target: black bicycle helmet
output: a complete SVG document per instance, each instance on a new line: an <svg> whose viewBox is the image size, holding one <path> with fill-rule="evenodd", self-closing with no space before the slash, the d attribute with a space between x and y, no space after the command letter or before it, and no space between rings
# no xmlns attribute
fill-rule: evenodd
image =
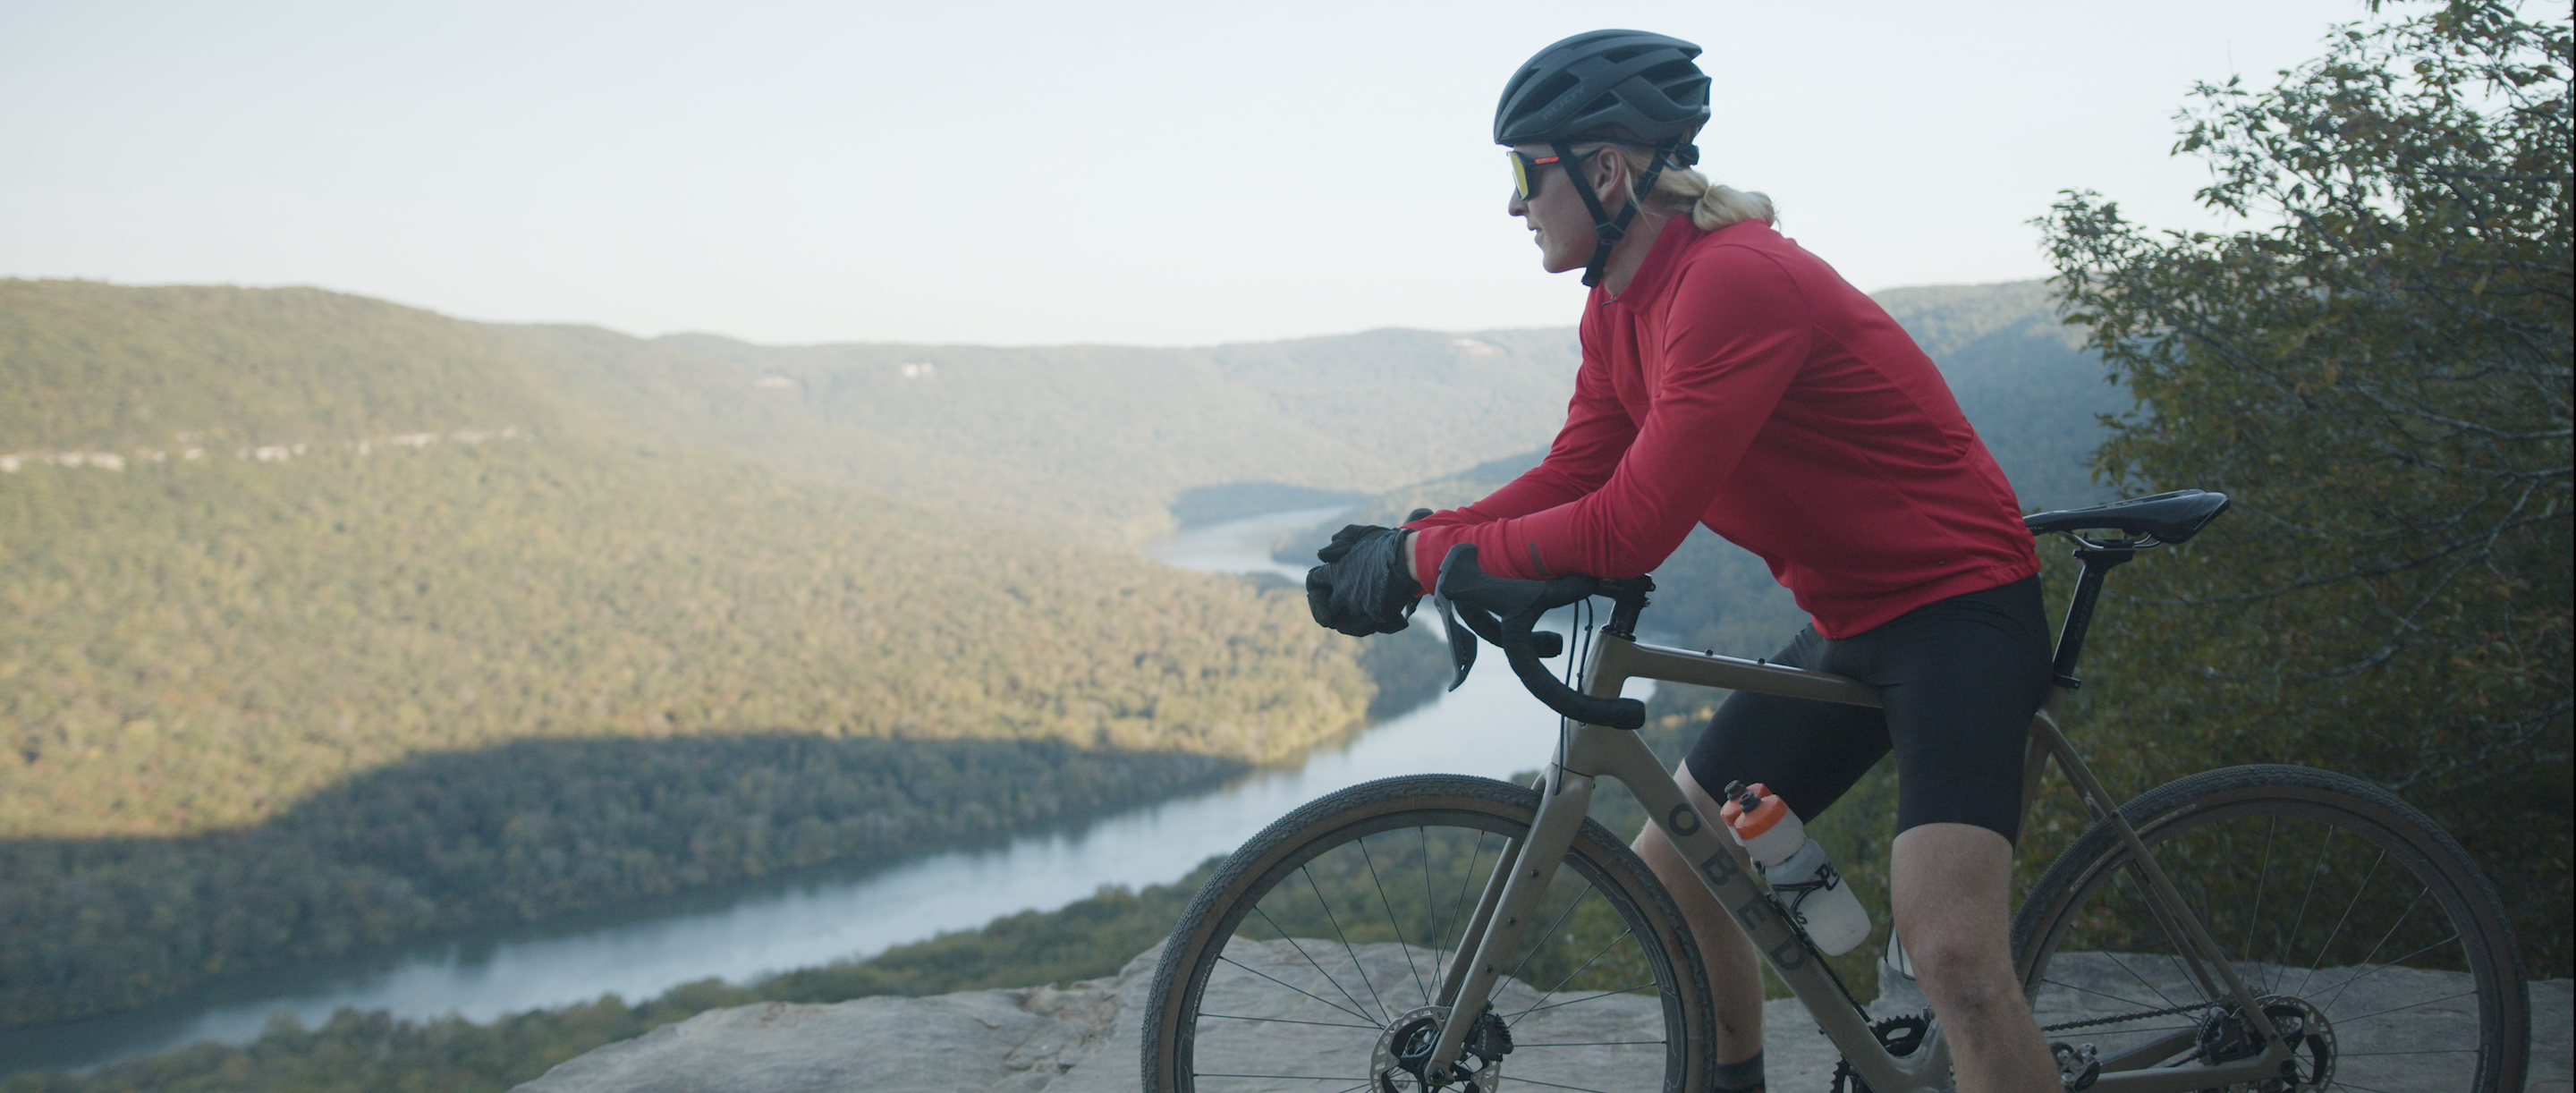
<svg viewBox="0 0 2576 1093"><path fill-rule="evenodd" d="M1639 197L1651 191L1668 161L1687 166L1697 163L1698 150L1689 142L1710 116L1710 79L1693 63L1701 48L1683 40L1641 31L1601 30L1571 36L1547 47L1523 64L1507 84L1495 113L1494 138L1499 145L1549 142L1595 222L1596 246L1581 283L1596 286L1603 276L1603 264L1636 214ZM1616 215L1606 210L1582 175L1568 144L1584 138L1641 141L1653 145L1655 156Z"/></svg>
<svg viewBox="0 0 2576 1093"><path fill-rule="evenodd" d="M1710 118L1710 80L1693 62L1702 51L1696 44L1667 36L1632 30L1599 30L1572 36L1546 47L1521 66L1505 87L1494 120L1494 141L1502 145L1568 140L1623 130L1627 138L1659 145L1676 138L1686 141Z"/></svg>

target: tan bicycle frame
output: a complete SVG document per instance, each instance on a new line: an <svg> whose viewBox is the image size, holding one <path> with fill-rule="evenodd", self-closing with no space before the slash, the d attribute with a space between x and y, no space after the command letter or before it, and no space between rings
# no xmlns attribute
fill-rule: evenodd
<svg viewBox="0 0 2576 1093"><path fill-rule="evenodd" d="M1948 1052L1936 1021L1922 1048L1903 1059L1888 1054L1869 1027L1869 1019L1799 928L1784 915L1710 822L1687 803L1673 777L1634 732L1569 722L1545 778L1541 804L1525 845L1506 849L1471 921L1469 933L1443 982L1440 1001L1454 1014L1479 1014L1583 819L1597 779L1608 776L1626 786L1695 871L1870 1089L1884 1093L1937 1093L1951 1084ZM2055 758L2090 811L2121 830L2152 896L2147 901L2209 995L2234 997L2268 1044L2261 1056L2219 1066L2136 1069L2188 1046L2190 1031L2101 1061L2101 1077L2089 1088L2107 1093L2180 1093L2272 1078L2292 1055L2241 981L2174 890L2060 728L2065 689L2055 687L2031 725L2023 807L2028 810L2045 759ZM1882 705L1874 688L1849 678L1779 664L1646 644L1603 633L1592 644L1582 675L1586 694L1615 698L1629 679L1646 679L1874 707ZM1447 1021L1429 1062L1442 1070L1459 1059L1471 1021Z"/></svg>

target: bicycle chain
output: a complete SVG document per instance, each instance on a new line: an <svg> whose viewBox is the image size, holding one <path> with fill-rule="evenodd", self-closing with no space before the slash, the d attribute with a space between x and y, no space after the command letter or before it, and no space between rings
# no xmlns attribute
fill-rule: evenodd
<svg viewBox="0 0 2576 1093"><path fill-rule="evenodd" d="M2162 1016L2186 1014L2195 1011L2207 1009L2211 1003L2203 1002L2153 1010L2130 1013L2095 1019L2069 1022L2044 1026L2042 1032L2055 1032Z"/></svg>

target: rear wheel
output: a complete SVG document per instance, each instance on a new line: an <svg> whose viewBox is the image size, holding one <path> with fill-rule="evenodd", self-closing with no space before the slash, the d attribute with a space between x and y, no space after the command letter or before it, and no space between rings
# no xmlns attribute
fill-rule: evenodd
<svg viewBox="0 0 2576 1093"><path fill-rule="evenodd" d="M1382 780L1328 795L1279 820L1233 855L1193 901L1165 946L1146 1010L1143 1085L1157 1093L1310 1090L1321 1092L1526 1089L1695 1091L1704 1088L1712 1018L1695 948L1670 898L1644 864L1599 823L1585 819L1470 1040L1466 1075L1427 1081L1414 1061L1447 1015L1439 988L1499 859L1524 841L1540 799L1533 790L1491 780L1435 775Z"/></svg>
<svg viewBox="0 0 2576 1093"><path fill-rule="evenodd" d="M2275 1093L2334 1089L2519 1091L2523 1085L2529 1028L2528 997L2509 927L2493 890L2456 843L2425 815L2382 789L2346 776L2297 766L2249 766L2208 772L2172 782L2121 806L2128 820L2283 1037L2293 1040L2292 1072L2250 1088ZM2050 1040L2094 1044L2106 1072L2251 1057L2266 1046L2233 1001L2202 989L2146 897L2146 884L2123 839L2107 821L2094 824L2040 879L2014 924L2017 967Z"/></svg>

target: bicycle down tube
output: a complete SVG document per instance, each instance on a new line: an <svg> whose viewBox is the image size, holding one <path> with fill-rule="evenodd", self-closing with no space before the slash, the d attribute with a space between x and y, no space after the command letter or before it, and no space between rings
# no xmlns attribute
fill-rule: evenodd
<svg viewBox="0 0 2576 1093"><path fill-rule="evenodd" d="M1949 1085L1948 1051L1937 1023L1920 1049L1901 1059L1887 1052L1870 1029L1869 1017L1794 923L1774 904L1715 829L1688 805L1668 771L1633 731L1570 723L1546 775L1539 811L1497 894L1490 885L1478 913L1486 928L1480 942L1454 962L1440 992L1452 1008L1432 1058L1442 1068L1461 1057L1468 1030L1494 988L1502 955L1512 951L1590 804L1597 778L1611 776L1627 787L1745 932L1780 978L1870 1089L1887 1093L1931 1092ZM1596 635L1581 677L1588 695L1616 698L1627 679L1639 678L1875 707L1881 704L1874 689L1849 678L1767 662L1650 645L1607 633ZM2106 1093L2176 1093L2275 1077L2288 1049L2268 1034L2270 1046L2256 1057L2222 1065L2119 1072L2108 1067L2089 1088ZM2259 1016L2254 1000L2165 883L2154 883L2160 917L2182 947L2195 951L2211 996L2230 996ZM2095 816L2110 814L2113 806L2056 725L2061 692L2055 689L2033 724L2031 781L2040 758L2056 757ZM2162 882L2161 872L2150 865L2151 881Z"/></svg>

